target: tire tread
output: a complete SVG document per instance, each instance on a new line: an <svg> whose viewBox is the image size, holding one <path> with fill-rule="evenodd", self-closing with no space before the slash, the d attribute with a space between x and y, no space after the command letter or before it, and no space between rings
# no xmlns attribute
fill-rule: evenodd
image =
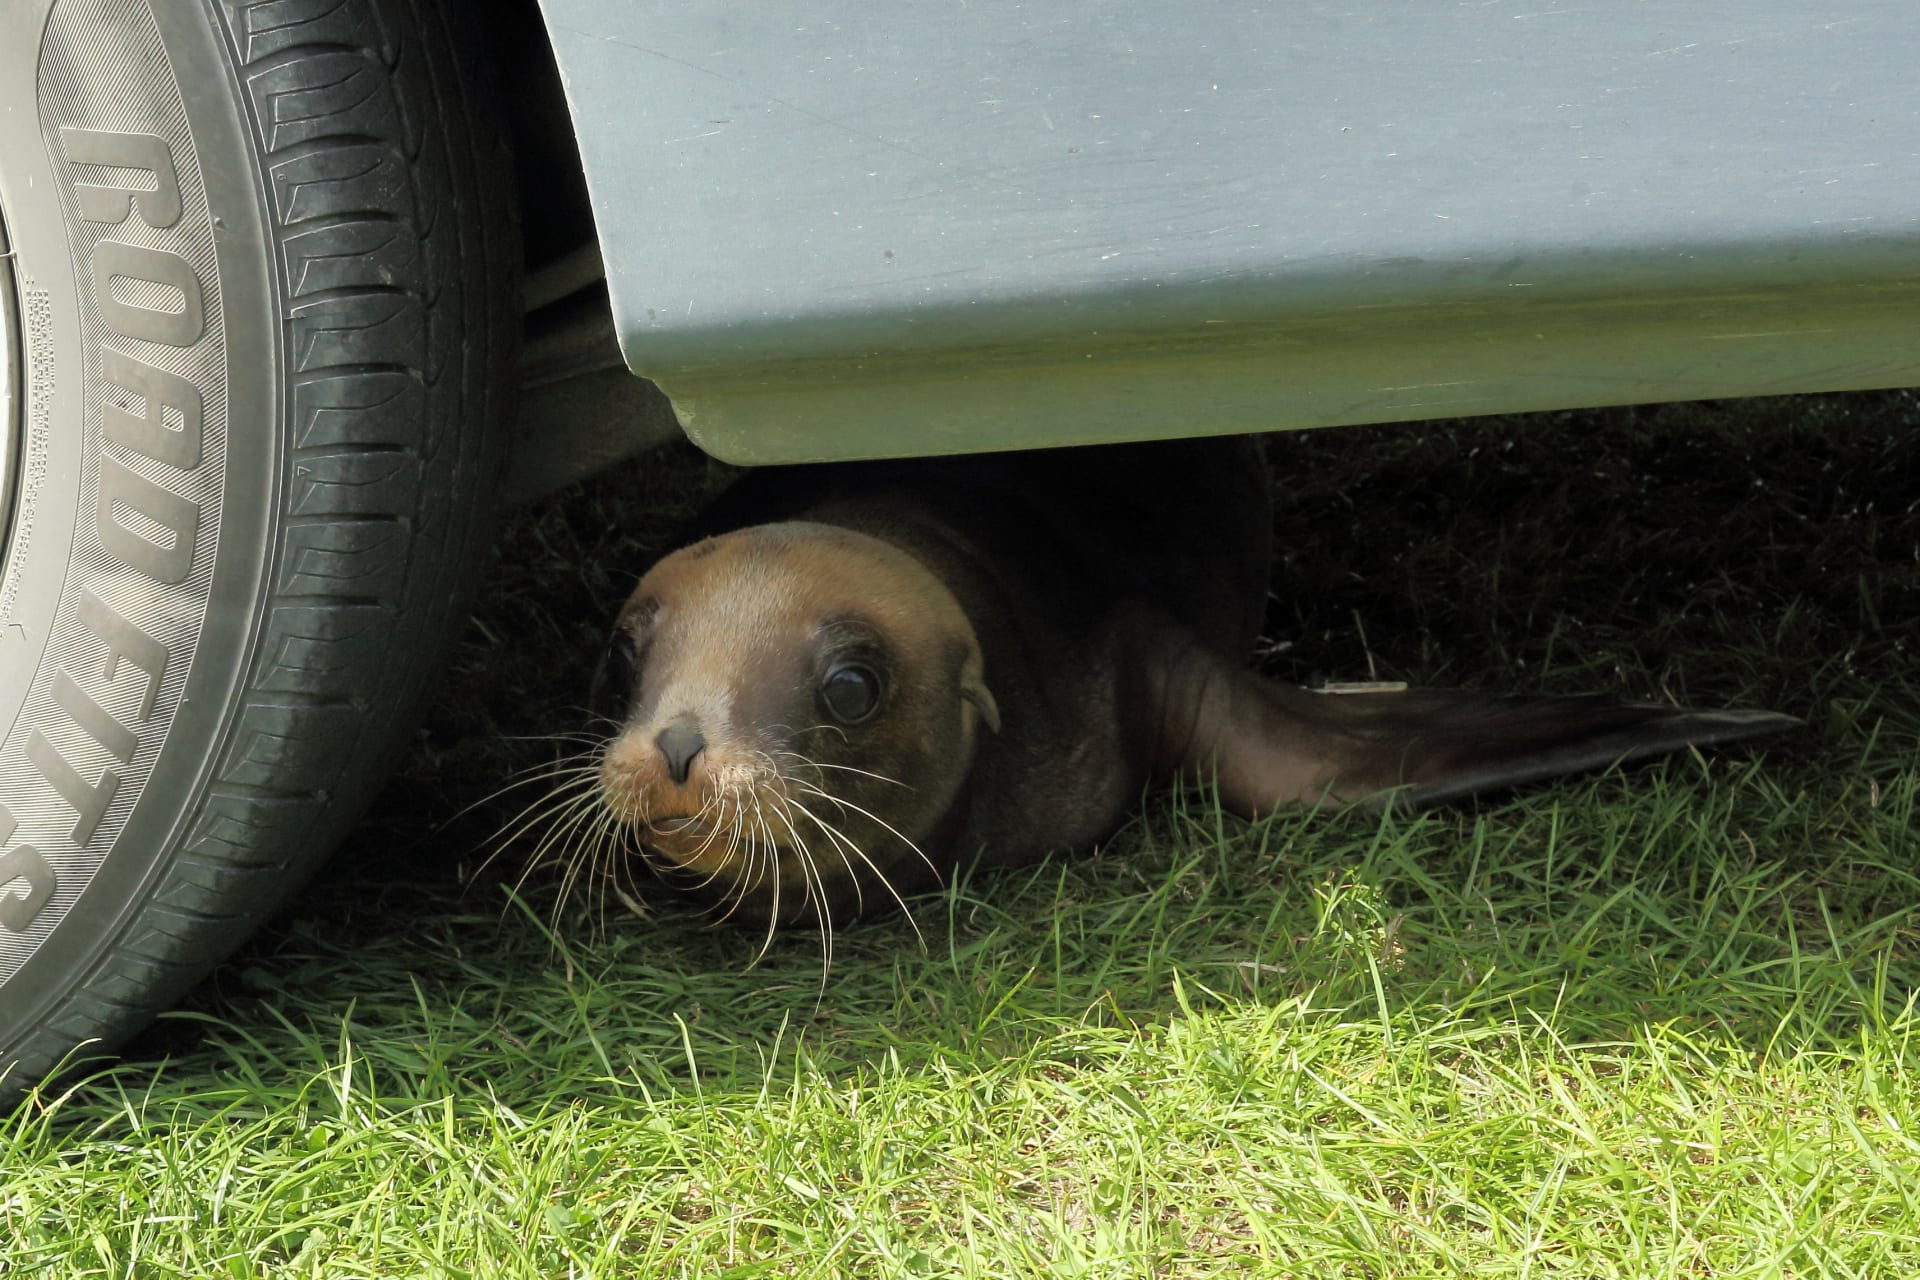
<svg viewBox="0 0 1920 1280"><path fill-rule="evenodd" d="M215 777L186 825L183 843L110 949L13 1054L17 1081L38 1077L80 1040L114 1042L147 1022L275 910L343 835L377 786L457 619L480 556L499 472L499 433L475 428L498 418L518 322L511 302L517 250L509 209L491 186L505 166L496 131L473 125L468 110L486 104L465 83L445 16L433 0L219 0L215 7L253 125L261 192L274 227L285 365L280 382L286 422L276 543L246 688L231 718Z"/></svg>

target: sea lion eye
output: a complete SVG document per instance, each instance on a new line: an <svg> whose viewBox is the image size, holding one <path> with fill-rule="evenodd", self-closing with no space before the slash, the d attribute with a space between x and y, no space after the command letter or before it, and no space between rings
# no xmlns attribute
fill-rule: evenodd
<svg viewBox="0 0 1920 1280"><path fill-rule="evenodd" d="M871 669L859 664L847 664L836 667L828 673L820 688L819 698L826 711L839 723L849 725L858 724L872 717L879 707L881 691L880 677Z"/></svg>

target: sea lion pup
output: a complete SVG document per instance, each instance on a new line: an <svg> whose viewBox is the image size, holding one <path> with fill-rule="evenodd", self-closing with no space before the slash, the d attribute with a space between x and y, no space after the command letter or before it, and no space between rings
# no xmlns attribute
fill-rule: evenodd
<svg viewBox="0 0 1920 1280"><path fill-rule="evenodd" d="M1252 440L1206 439L999 455L751 471L697 525L701 539L664 557L645 575L620 614L596 686L596 704L619 728L599 759L599 799L671 882L696 891L726 912L771 923L834 922L932 886L966 861L1011 864L1095 841L1116 829L1146 786L1182 775L1215 779L1224 806L1250 816L1287 804L1341 803L1382 796L1414 806L1695 744L1724 742L1799 724L1777 713L1627 705L1605 697L1507 698L1462 692L1320 693L1247 671L1268 591L1271 520L1265 470Z"/></svg>

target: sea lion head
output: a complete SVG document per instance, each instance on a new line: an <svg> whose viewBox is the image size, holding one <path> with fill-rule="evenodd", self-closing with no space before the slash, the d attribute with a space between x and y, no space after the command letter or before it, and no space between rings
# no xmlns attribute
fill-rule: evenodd
<svg viewBox="0 0 1920 1280"><path fill-rule="evenodd" d="M832 918L897 899L900 889L939 875L928 846L965 783L981 726L998 730L998 710L985 684L980 644L963 608L940 578L918 559L881 538L825 524L792 522L758 526L710 538L665 557L641 580L617 620L595 698L619 727L600 758L598 784L603 807L637 839L668 881L696 891L728 912L775 922Z"/></svg>

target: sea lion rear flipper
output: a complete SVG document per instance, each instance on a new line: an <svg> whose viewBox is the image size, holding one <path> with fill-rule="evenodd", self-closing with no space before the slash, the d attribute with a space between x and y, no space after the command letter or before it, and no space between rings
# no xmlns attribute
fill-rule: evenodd
<svg viewBox="0 0 1920 1280"><path fill-rule="evenodd" d="M1687 748L1729 743L1802 725L1792 716L1761 710L1696 711L1686 708L1624 703L1608 695L1564 697L1503 697L1451 691L1411 691L1396 693L1324 694L1294 690L1292 694L1326 704L1321 723L1335 722L1332 790L1337 799L1362 798L1399 808L1416 808Z"/></svg>
<svg viewBox="0 0 1920 1280"><path fill-rule="evenodd" d="M1609 696L1505 697L1461 691L1322 693L1262 678L1191 642L1182 644L1163 629L1148 667L1143 708L1153 717L1154 775L1165 778L1177 772L1215 779L1223 806L1250 816L1286 804L1373 800L1398 807L1418 807L1689 747L1727 743L1802 725L1792 716L1756 710L1705 711L1625 703Z"/></svg>

